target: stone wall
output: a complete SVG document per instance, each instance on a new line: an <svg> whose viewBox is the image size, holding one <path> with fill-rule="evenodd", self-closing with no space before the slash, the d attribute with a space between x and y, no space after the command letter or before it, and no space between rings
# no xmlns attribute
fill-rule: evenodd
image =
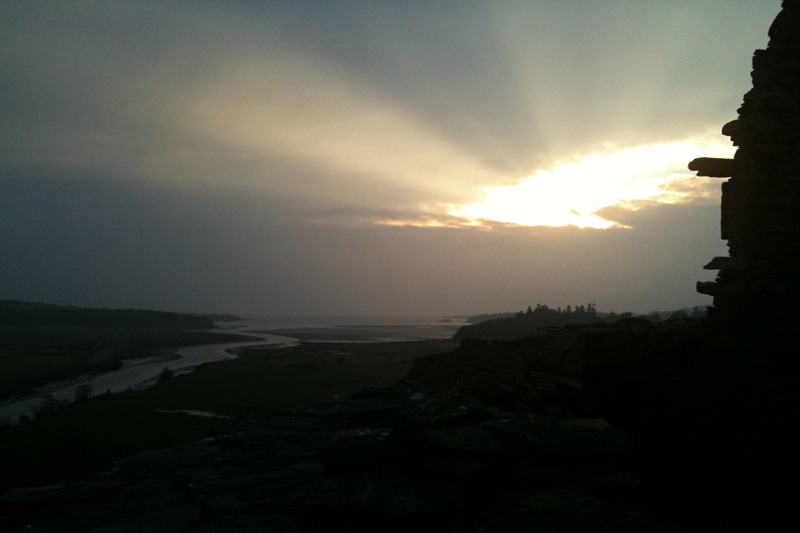
<svg viewBox="0 0 800 533"><path fill-rule="evenodd" d="M771 322L791 317L791 306L800 301L800 0L783 0L783 7L770 28L768 49L754 51L752 73L753 87L745 96L736 119L726 124L721 130L738 148L733 159L697 158L688 167L698 172L698 177L731 178L722 185L721 218L721 237L728 241L729 257L716 257L703 268L720 271L714 282L698 282L697 291L714 297L714 305L709 311L710 316L724 323L736 325Z"/></svg>

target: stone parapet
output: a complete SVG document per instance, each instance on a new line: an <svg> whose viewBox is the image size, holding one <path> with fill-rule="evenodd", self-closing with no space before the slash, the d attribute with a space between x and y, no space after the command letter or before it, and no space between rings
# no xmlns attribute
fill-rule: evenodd
<svg viewBox="0 0 800 533"><path fill-rule="evenodd" d="M689 163L689 169L704 177L729 178L722 186L721 215L721 238L728 241L729 257L716 257L703 268L720 271L715 281L698 283L697 291L714 296L714 304L708 315L726 324L740 324L784 319L790 316L789 306L800 297L800 161L800 1L784 0L782 9L769 30L770 41L766 50L756 50L753 57L752 89L745 94L736 118L723 126L722 131L738 148L733 159L698 158Z"/></svg>

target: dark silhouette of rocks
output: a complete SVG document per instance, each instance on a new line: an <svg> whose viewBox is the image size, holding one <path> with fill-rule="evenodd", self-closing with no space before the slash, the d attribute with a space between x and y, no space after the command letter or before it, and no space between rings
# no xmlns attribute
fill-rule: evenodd
<svg viewBox="0 0 800 533"><path fill-rule="evenodd" d="M800 178L800 5L794 0L785 0L781 11L769 29L770 40L767 49L755 51L752 64L753 87L744 97L744 102L738 110L738 118L724 125L722 131L738 147L734 159L697 158L688 165L701 176L731 178L722 185L721 237L728 241L729 257L715 257L705 268L720 271L715 282L698 282L697 291L714 297L714 306L710 311L711 316L722 322L741 326L785 322L800 293Z"/></svg>

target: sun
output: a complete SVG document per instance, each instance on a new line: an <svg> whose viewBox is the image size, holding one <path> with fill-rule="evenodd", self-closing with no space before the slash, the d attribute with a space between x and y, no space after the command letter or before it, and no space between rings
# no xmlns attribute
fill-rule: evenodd
<svg viewBox="0 0 800 533"><path fill-rule="evenodd" d="M575 161L538 172L514 185L507 187L487 188L483 200L474 204L453 206L448 214L469 220L474 225L484 220L530 226L572 226L604 229L620 225L596 214L600 209L610 206L621 206L632 208L634 201L645 200L660 203L680 203L690 200L692 194L672 185L677 181L693 177L686 167L687 162L700 155L720 157L731 157L733 150L729 143L713 140L708 136L689 140L630 148L608 153L588 155Z"/></svg>

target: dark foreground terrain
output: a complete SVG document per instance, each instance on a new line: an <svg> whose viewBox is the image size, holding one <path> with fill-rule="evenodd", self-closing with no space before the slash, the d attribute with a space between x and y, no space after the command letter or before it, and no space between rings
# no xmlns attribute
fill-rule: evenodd
<svg viewBox="0 0 800 533"><path fill-rule="evenodd" d="M143 454L119 461L107 473L42 487L13 489L0 497L0 529L12 531L407 531L411 529L454 531L656 531L720 530L733 524L768 532L792 512L793 490L782 482L796 479L798 438L790 426L799 405L796 368L764 332L740 337L721 333L703 321L680 321L656 324L633 320L609 325L566 327L510 342L465 341L458 350L416 358L405 379L392 386L368 389L343 399L328 399L250 416L188 445Z"/></svg>
<svg viewBox="0 0 800 533"><path fill-rule="evenodd" d="M17 425L0 425L0 491L10 487L41 485L87 473L109 470L113 461L141 452L184 444L195 441L239 421L305 402L322 400L335 396L346 396L365 388L395 383L405 375L415 357L453 348L456 344L446 339L382 344L315 343L287 348L249 349L238 358L203 365L190 374L175 378L164 375L154 387L116 394L101 394L77 401L65 407L42 404L34 416Z"/></svg>

